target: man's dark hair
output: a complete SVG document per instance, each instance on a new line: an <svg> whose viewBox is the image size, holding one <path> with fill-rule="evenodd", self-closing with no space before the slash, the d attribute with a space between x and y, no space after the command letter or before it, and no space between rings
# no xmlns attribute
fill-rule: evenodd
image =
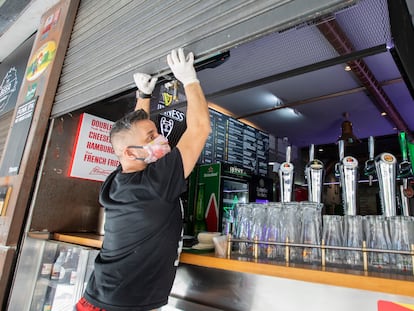
<svg viewBox="0 0 414 311"><path fill-rule="evenodd" d="M138 121L148 119L148 115L146 111L142 109L138 109L127 114L123 117L114 123L110 132L110 136L111 142L114 135L123 131L128 130L131 128L132 124L133 124Z"/></svg>

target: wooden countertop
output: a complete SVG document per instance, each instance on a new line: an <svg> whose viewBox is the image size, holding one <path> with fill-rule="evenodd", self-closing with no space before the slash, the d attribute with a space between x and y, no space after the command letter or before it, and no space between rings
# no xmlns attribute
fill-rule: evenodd
<svg viewBox="0 0 414 311"><path fill-rule="evenodd" d="M179 263L182 263L211 268L221 269L238 272L258 274L315 283L338 286L384 293L414 297L414 278L410 276L396 275L385 275L391 277L388 278L370 273L366 276L363 271L348 270L327 268L322 271L322 267L314 268L307 266L297 267L278 264L261 263L252 261L243 261L234 259L218 258L211 254L204 254L182 253Z"/></svg>
<svg viewBox="0 0 414 311"><path fill-rule="evenodd" d="M324 269L321 267L314 268L307 266L287 266L282 264L266 263L242 260L222 258L215 257L213 253L205 253L201 254L182 252L180 259L180 263L210 268L220 269L237 272L257 274L323 284L385 293L405 296L414 297L414 277L394 274L379 274L370 273L366 274L361 271L328 268ZM96 248L102 247L103 236L89 233L54 233L51 238L58 241ZM32 237L36 237L34 234L28 234Z"/></svg>

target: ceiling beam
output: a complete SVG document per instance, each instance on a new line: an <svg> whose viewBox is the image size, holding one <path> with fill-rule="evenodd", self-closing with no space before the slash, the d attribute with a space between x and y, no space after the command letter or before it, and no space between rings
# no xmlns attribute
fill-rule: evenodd
<svg viewBox="0 0 414 311"><path fill-rule="evenodd" d="M263 78L251 81L225 89L219 91L214 93L206 94L206 97L211 100L212 99L217 98L237 92L275 82L292 77L340 64L343 64L353 60L365 57L382 53L389 51L384 43L380 45L362 50L353 52L326 60L297 68Z"/></svg>
<svg viewBox="0 0 414 311"><path fill-rule="evenodd" d="M361 85L365 87L372 100L381 113L386 111L387 117L398 130L406 132L408 137L412 138L411 132L407 124L398 111L395 106L382 87L380 83L376 78L363 59L356 59L348 62L351 70L361 83ZM356 50L350 40L337 22L337 21L333 19L328 20L317 24L317 27L337 52L341 55L346 55Z"/></svg>
<svg viewBox="0 0 414 311"><path fill-rule="evenodd" d="M341 91L328 94L297 101L288 103L263 110L256 111L251 113L236 117L236 119L243 119L274 111L285 108L291 108L296 107L302 105L329 99L365 91L368 90L363 86L359 87ZM390 85L396 83L402 83L405 81L401 78L396 78L398 79L393 79L381 82L381 86Z"/></svg>

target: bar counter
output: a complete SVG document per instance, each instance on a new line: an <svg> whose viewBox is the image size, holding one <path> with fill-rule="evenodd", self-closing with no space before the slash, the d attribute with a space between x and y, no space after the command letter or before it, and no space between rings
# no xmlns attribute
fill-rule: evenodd
<svg viewBox="0 0 414 311"><path fill-rule="evenodd" d="M281 263L268 263L234 259L220 258L214 256L214 253L191 253L183 251L180 258L180 263L188 265L237 272L254 274L275 277L329 285L396 295L414 297L414 277L410 275L379 273L367 272L341 269L314 267L307 265L302 265L292 264L288 266ZM102 247L103 236L87 233L56 233L51 236L53 240L97 248ZM31 237L36 237L32 233Z"/></svg>

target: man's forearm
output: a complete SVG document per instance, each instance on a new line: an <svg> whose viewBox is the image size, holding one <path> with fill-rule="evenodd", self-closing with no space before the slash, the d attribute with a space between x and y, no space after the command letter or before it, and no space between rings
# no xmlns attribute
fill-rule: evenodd
<svg viewBox="0 0 414 311"><path fill-rule="evenodd" d="M141 109L142 109L147 112L148 116L150 113L150 98L137 98L135 109L135 111Z"/></svg>
<svg viewBox="0 0 414 311"><path fill-rule="evenodd" d="M210 118L209 114L208 105L201 87L199 83L191 83L186 86L185 89L187 100L187 113L186 117L187 129L195 129L207 132L207 137L211 130L210 125ZM201 135L206 133L204 132L200 132Z"/></svg>

